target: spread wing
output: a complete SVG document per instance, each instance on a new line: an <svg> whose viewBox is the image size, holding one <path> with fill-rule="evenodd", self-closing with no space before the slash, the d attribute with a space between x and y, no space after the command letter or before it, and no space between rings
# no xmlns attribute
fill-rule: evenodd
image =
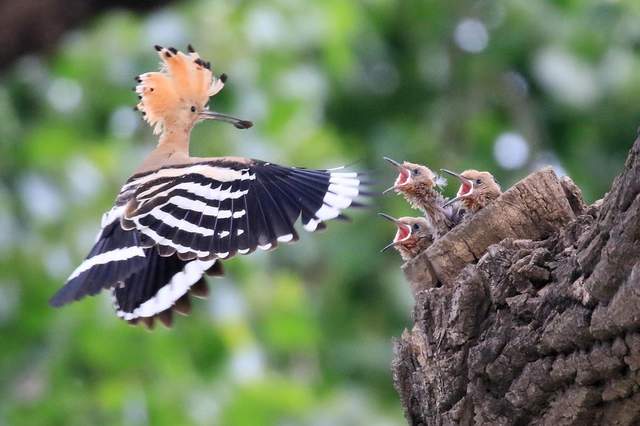
<svg viewBox="0 0 640 426"><path fill-rule="evenodd" d="M256 160L239 161L217 160L160 169L143 175L132 176L121 192L135 191L125 211L122 225L126 229L136 229L144 236L142 244L147 247L156 246L161 256L169 256L175 253L183 260L199 259L204 260L228 258L237 254L248 254L257 248L267 250L275 248L279 242L290 242L299 239L294 225L300 217L304 229L311 232L324 227L324 222L331 219L343 217L341 210L357 204L354 200L361 194L361 178L357 173L338 170L315 170L285 167Z"/></svg>

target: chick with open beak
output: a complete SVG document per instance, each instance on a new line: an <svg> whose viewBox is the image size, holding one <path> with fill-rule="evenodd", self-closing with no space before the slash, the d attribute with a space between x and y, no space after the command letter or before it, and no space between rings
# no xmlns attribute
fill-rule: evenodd
<svg viewBox="0 0 640 426"><path fill-rule="evenodd" d="M407 162L400 163L387 157L383 158L398 170L398 175L393 185L382 193L386 193L392 190L399 194L402 194L409 204L414 208L421 210L429 221L430 220L436 232L436 238L442 237L454 224L451 219L453 212L452 207L446 207L446 200L439 191L440 188L446 185L446 179L436 174L426 166Z"/></svg>
<svg viewBox="0 0 640 426"><path fill-rule="evenodd" d="M379 213L380 216L394 223L397 228L396 234L392 242L380 251L384 251L393 246L400 254L404 262L412 259L430 246L433 242L435 238L435 231L430 222L423 217L407 217L395 218L389 215L383 213Z"/></svg>
<svg viewBox="0 0 640 426"><path fill-rule="evenodd" d="M460 180L460 185L456 197L447 202L447 206L456 202L461 203L467 213L473 214L485 207L499 197L502 193L500 187L491 173L485 171L467 170L459 174L448 170L442 169L442 171L455 177Z"/></svg>

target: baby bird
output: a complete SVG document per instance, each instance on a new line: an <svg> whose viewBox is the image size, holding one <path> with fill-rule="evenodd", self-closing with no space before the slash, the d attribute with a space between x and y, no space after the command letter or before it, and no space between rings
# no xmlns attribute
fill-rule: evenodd
<svg viewBox="0 0 640 426"><path fill-rule="evenodd" d="M395 218L389 215L383 213L379 213L380 216L394 223L397 227L397 231L393 241L381 250L382 252L393 246L399 252L403 260L407 261L412 259L425 250L432 244L435 238L435 231L430 222L423 217L407 217Z"/></svg>
<svg viewBox="0 0 640 426"><path fill-rule="evenodd" d="M439 191L440 188L446 185L446 181L443 177L436 174L426 166L407 162L400 163L388 157L383 157L398 170L398 176L393 186L384 191L384 193L394 190L397 193L402 194L409 204L414 208L421 210L429 221L430 220L436 233L435 237L438 238L445 234L455 223L452 221L453 211L452 207L447 207L446 200Z"/></svg>
<svg viewBox="0 0 640 426"><path fill-rule="evenodd" d="M441 169L442 171L458 178L461 183L456 196L445 204L450 205L456 202L460 202L466 211L465 215L473 214L488 205L500 196L502 192L500 187L491 173L485 171L467 170L459 174L445 169Z"/></svg>
<svg viewBox="0 0 640 426"><path fill-rule="evenodd" d="M139 101L137 108L159 137L157 145L122 187L111 210L104 214L96 242L86 259L73 271L65 284L50 300L52 306L61 306L105 289L111 292L117 316L131 323L141 322L152 329L155 317L170 327L173 311L186 315L190 310L190 295L205 297L208 289L202 275L222 275L221 262L237 255L248 255L257 249L272 250L279 244L294 242L299 238L294 224L300 219L304 229L310 232L324 228L327 220L344 217L341 211L356 204L354 200L361 192L361 180L358 173L338 169L320 170L290 167L248 158L234 157L202 158L189 156L190 133L197 123L208 119L226 122L240 129L248 129L253 123L209 110L209 102L224 86L226 76L214 77L209 62L203 60L190 45L187 54L174 49L155 46L163 65L159 71L143 73L136 78Z"/></svg>

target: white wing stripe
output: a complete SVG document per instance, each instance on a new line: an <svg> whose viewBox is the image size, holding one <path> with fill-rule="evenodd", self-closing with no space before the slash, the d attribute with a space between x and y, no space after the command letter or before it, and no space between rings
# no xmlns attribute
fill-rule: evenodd
<svg viewBox="0 0 640 426"><path fill-rule="evenodd" d="M221 218L230 218L228 217L238 218L242 217L246 213L245 209L234 212L230 210L221 210L217 207L212 207L199 200L192 200L182 196L172 196L166 203L172 204L182 209L189 210L209 216ZM149 213L145 213L136 217L142 217ZM158 209L157 207L151 211Z"/></svg>
<svg viewBox="0 0 640 426"><path fill-rule="evenodd" d="M140 232L147 236L153 240L158 244L167 245L175 248L177 252L182 253L194 253L200 258L208 256L211 253L207 251L202 251L196 250L190 247L186 247L169 240L163 237L153 230L145 226L140 224L136 220L136 223L139 227Z"/></svg>
<svg viewBox="0 0 640 426"><path fill-rule="evenodd" d="M333 184L329 184L328 191L335 193L335 194L350 198L354 198L358 196L360 190L356 187L351 187Z"/></svg>
<svg viewBox="0 0 640 426"><path fill-rule="evenodd" d="M200 261L196 260L188 263L184 266L183 270L175 274L167 284L161 288L152 298L147 300L139 306L132 312L117 311L117 315L125 320L129 320L141 317L149 317L157 314L169 308L181 297L201 278L205 271L215 264L215 260L207 261Z"/></svg>
<svg viewBox="0 0 640 426"><path fill-rule="evenodd" d="M138 256L145 257L144 250L140 247L135 246L133 247L120 248L101 253L86 260L75 269L69 277L68 281L72 280L84 272L95 266L105 264L111 262L123 261Z"/></svg>
<svg viewBox="0 0 640 426"><path fill-rule="evenodd" d="M323 202L332 207L338 209L344 209L350 206L353 201L349 198L338 195L331 192L327 192L324 197Z"/></svg>
<svg viewBox="0 0 640 426"><path fill-rule="evenodd" d="M203 228L193 224L190 222L183 219L176 219L173 215L157 208L150 211L149 214L169 226L180 229L180 230L193 233L197 233L204 236L213 236L213 230L205 228Z"/></svg>
<svg viewBox="0 0 640 426"><path fill-rule="evenodd" d="M333 173L329 180L329 183L332 184L350 186L356 186L356 187L360 185L360 180L351 178L333 177Z"/></svg>
<svg viewBox="0 0 640 426"><path fill-rule="evenodd" d="M358 177L358 173L356 172L334 172L330 173L331 177L346 178L356 178Z"/></svg>
<svg viewBox="0 0 640 426"><path fill-rule="evenodd" d="M187 167L165 168L138 178L124 185L122 189L124 190L132 186L140 185L157 179L164 178L179 177L188 174L199 174L206 178L221 182L251 180L255 180L255 174L248 173L248 169L235 170L231 168L207 165L205 164L197 164Z"/></svg>
<svg viewBox="0 0 640 426"><path fill-rule="evenodd" d="M326 204L322 204L324 205L315 213L315 215L320 221L324 221L335 218L336 217L340 214L340 210L336 208L331 207Z"/></svg>
<svg viewBox="0 0 640 426"><path fill-rule="evenodd" d="M303 226L306 231L313 232L316 230L319 223L319 221L314 219L310 219L308 223Z"/></svg>
<svg viewBox="0 0 640 426"><path fill-rule="evenodd" d="M233 199L237 199L247 194L248 190L231 191L231 187L224 190L220 190L221 185L214 189L211 188L211 184L203 185L193 182L184 182L173 186L164 191L155 194L154 197L161 197L169 194L176 190L184 189L186 191L194 195L211 200L218 200L222 201L230 198Z"/></svg>

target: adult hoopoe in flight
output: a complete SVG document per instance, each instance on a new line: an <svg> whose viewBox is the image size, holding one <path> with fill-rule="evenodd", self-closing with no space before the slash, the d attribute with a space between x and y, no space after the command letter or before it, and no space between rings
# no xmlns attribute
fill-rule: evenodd
<svg viewBox="0 0 640 426"><path fill-rule="evenodd" d="M414 208L421 210L427 219L430 220L436 233L436 238L440 237L450 230L455 224L455 212L453 208L446 205L446 200L439 191L440 188L446 185L446 180L432 171L427 166L406 162L400 163L388 157L383 158L398 170L398 175L393 186L384 191L384 193L393 190L397 193L402 194L409 204Z"/></svg>
<svg viewBox="0 0 640 426"><path fill-rule="evenodd" d="M137 107L159 138L158 144L121 188L113 208L102 216L102 227L95 244L84 262L73 271L65 285L49 301L54 306L60 306L106 289L110 289L118 316L134 324L141 320L151 329L156 316L168 327L172 321L172 310L185 314L190 311L190 294L205 297L209 289L203 279L204 274L222 274L220 261L238 254L246 255L257 249L270 250L279 244L298 240L294 224L300 216L304 229L311 232L323 228L326 220L343 217L342 210L357 203L353 199L362 194L360 174L338 170L320 170L286 167L262 161L238 157L194 158L189 155L190 132L196 123L206 119L225 121L241 129L249 128L253 123L208 110L209 99L223 88L227 76L214 77L208 62L203 61L190 45L186 54L175 49L156 47L163 64L161 70L138 75L136 90L140 100Z"/></svg>
<svg viewBox="0 0 640 426"><path fill-rule="evenodd" d="M466 211L465 215L471 214L475 213L492 202L500 196L502 192L500 187L491 173L485 171L467 170L459 174L442 168L442 171L458 178L461 183L457 193L456 197L448 201L446 205L452 204L456 202L460 202Z"/></svg>

